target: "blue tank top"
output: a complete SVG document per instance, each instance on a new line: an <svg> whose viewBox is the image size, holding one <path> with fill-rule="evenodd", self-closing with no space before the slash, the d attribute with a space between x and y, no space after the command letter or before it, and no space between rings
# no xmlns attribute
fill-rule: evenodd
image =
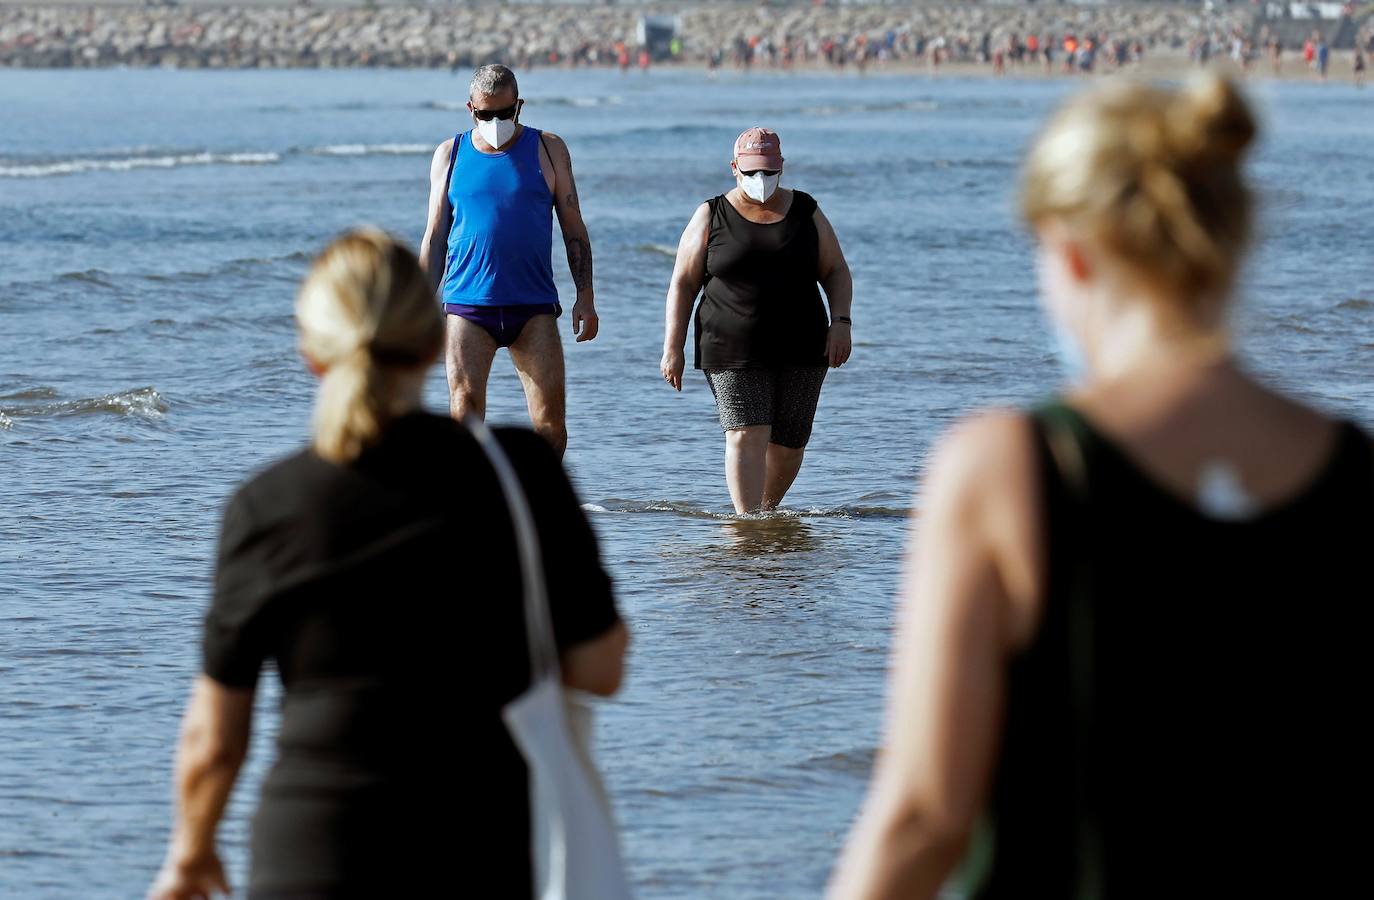
<svg viewBox="0 0 1374 900"><path fill-rule="evenodd" d="M540 131L525 126L520 138L503 152L486 154L473 147L470 133L457 134L448 190L452 219L442 291L442 302L478 306L545 304L559 301L552 270L553 196L542 173L539 159Z"/></svg>

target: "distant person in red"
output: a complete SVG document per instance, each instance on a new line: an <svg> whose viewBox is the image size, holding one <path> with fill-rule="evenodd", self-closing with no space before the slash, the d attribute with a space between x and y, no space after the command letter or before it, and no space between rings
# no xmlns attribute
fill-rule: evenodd
<svg viewBox="0 0 1374 900"><path fill-rule="evenodd" d="M640 48L638 55L638 66L642 72L647 72L650 67L651 61L649 51L645 48Z"/></svg>
<svg viewBox="0 0 1374 900"><path fill-rule="evenodd" d="M615 48L617 56L617 63L621 72L624 73L628 70L630 63L630 57L628 49L625 43L622 41L615 44Z"/></svg>
<svg viewBox="0 0 1374 900"><path fill-rule="evenodd" d="M1310 38L1303 44L1303 58L1305 63L1309 68L1313 67L1315 52L1315 41Z"/></svg>

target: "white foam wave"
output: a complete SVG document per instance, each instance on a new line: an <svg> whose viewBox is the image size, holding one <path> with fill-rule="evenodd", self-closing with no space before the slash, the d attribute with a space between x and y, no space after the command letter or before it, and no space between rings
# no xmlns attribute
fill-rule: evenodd
<svg viewBox="0 0 1374 900"><path fill-rule="evenodd" d="M200 165L263 165L277 163L282 157L276 152L252 152L214 153L206 151L202 152L103 158L77 158L38 163L0 165L0 178L35 178L78 174L102 171L120 172L141 169L171 168Z"/></svg>
<svg viewBox="0 0 1374 900"><path fill-rule="evenodd" d="M567 98L567 104L575 107L584 108L592 108L606 106L620 105L623 101L620 97L614 96L609 96L605 97L577 97Z"/></svg>
<svg viewBox="0 0 1374 900"><path fill-rule="evenodd" d="M685 502L662 500L647 501L608 498L599 503L583 503L582 508L586 513L605 514L669 513L692 518L725 521L750 521L773 522L809 519L833 519L906 518L912 514L911 508L906 506L893 506L845 504L832 507L813 506L796 508L785 508L756 513L740 515L732 512L706 509Z"/></svg>
<svg viewBox="0 0 1374 900"><path fill-rule="evenodd" d="M432 153L436 145L407 143L384 143L382 144L335 144L310 148L307 152L314 155L328 156L412 155L426 155Z"/></svg>
<svg viewBox="0 0 1374 900"><path fill-rule="evenodd" d="M107 413L151 420L162 419L170 407L163 396L153 387L144 387L105 395L66 401L16 405L8 405L0 415L9 425L0 426L5 428L12 426L12 417L26 418L52 416L63 417Z"/></svg>

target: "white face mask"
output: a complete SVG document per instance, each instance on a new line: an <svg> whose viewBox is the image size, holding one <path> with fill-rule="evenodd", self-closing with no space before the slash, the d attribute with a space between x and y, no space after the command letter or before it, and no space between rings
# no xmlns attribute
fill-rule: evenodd
<svg viewBox="0 0 1374 900"><path fill-rule="evenodd" d="M1064 375L1071 384L1078 385L1085 381L1089 373L1089 369L1086 357L1077 339L1068 328L1052 320L1049 325L1053 338L1052 352L1057 359Z"/></svg>
<svg viewBox="0 0 1374 900"><path fill-rule="evenodd" d="M496 119L488 121L478 121L476 126L478 133L486 143L494 149L498 149L511 139L515 132L518 116L511 119Z"/></svg>
<svg viewBox="0 0 1374 900"><path fill-rule="evenodd" d="M780 180L780 174L766 175L761 172L757 172L753 175L740 174L740 183L742 191L749 197L759 203L765 202L773 195L777 188Z"/></svg>

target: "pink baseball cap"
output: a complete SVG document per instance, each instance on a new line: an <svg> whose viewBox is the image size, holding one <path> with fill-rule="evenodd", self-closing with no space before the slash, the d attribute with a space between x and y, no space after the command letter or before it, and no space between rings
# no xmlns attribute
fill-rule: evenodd
<svg viewBox="0 0 1374 900"><path fill-rule="evenodd" d="M747 130L738 137L734 146L734 157L740 170L751 171L762 169L774 170L782 168L784 158L781 153L780 139L775 131L761 127L755 127Z"/></svg>

